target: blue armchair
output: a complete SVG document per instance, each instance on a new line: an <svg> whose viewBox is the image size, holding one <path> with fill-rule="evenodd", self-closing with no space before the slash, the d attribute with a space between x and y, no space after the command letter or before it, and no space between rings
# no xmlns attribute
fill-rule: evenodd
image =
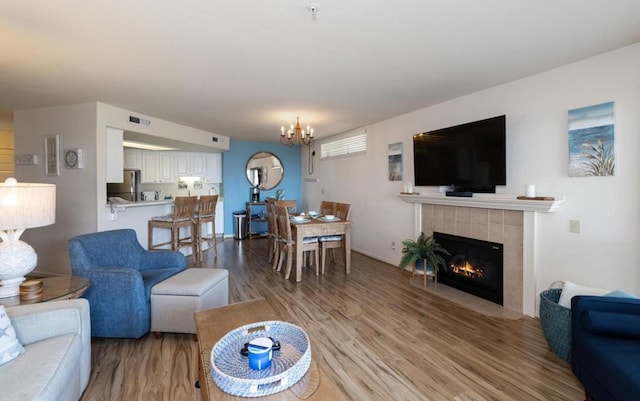
<svg viewBox="0 0 640 401"><path fill-rule="evenodd" d="M630 298L586 296L577 296L572 298L572 356L571 360L572 370L585 389L587 400L605 401L614 400L622 401L640 400L640 298Z"/></svg>
<svg viewBox="0 0 640 401"><path fill-rule="evenodd" d="M138 242L135 231L131 229L121 229L77 236L68 241L68 246L73 274L90 279L90 285L83 297L89 300L92 335L98 337L139 338L150 332L150 292L152 287L163 280L185 269L187 260L181 253L174 251L147 251Z"/></svg>

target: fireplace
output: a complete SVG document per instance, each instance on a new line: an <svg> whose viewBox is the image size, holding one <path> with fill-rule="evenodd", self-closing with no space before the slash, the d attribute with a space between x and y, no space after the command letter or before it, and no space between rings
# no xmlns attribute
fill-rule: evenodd
<svg viewBox="0 0 640 401"><path fill-rule="evenodd" d="M437 242L451 254L445 257L446 267L438 271L438 278L439 282L488 300L503 306L503 244L435 232L434 237Z"/></svg>

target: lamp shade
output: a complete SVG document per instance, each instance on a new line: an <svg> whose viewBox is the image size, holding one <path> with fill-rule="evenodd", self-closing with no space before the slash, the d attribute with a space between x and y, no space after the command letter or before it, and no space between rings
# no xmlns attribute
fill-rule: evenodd
<svg viewBox="0 0 640 401"><path fill-rule="evenodd" d="M49 225L55 223L56 197L56 186L52 184L28 183L18 183L15 179L9 178L3 183L0 183L0 230L18 230Z"/></svg>
<svg viewBox="0 0 640 401"><path fill-rule="evenodd" d="M56 186L52 184L19 183L13 178L8 178L0 186L0 248L0 298L19 296L19 284L25 280L24 276L35 268L37 263L37 255L32 247L19 239L25 229L49 225L55 222Z"/></svg>

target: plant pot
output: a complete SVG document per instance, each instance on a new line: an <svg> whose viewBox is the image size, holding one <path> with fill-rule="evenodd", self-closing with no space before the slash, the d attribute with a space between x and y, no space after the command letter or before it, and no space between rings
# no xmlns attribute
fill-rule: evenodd
<svg viewBox="0 0 640 401"><path fill-rule="evenodd" d="M415 270L416 274L423 275L425 270L425 259L418 259L415 264ZM429 275L433 275L434 273L433 267L427 262L426 265L426 274Z"/></svg>

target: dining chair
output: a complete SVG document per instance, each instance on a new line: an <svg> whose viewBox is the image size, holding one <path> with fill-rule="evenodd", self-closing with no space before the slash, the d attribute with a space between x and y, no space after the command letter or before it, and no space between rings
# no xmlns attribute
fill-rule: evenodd
<svg viewBox="0 0 640 401"><path fill-rule="evenodd" d="M295 200L276 200L274 202L276 206L282 206L286 207L289 213L296 213L297 211L297 201Z"/></svg>
<svg viewBox="0 0 640 401"><path fill-rule="evenodd" d="M166 249L165 246L170 245L170 249L175 251L187 247L191 247L194 264L199 265L198 249L196 237L197 228L194 219L197 197L176 197L174 203L174 208L173 213L169 215L153 217L148 222L148 250L161 249ZM170 230L170 241L154 244L153 236L155 228ZM180 237L180 228L189 228L189 235L186 237Z"/></svg>
<svg viewBox="0 0 640 401"><path fill-rule="evenodd" d="M326 258L327 250L330 250L332 259L335 264L335 253L334 249L340 248L343 252L343 258L345 254L344 243L344 235L330 235L328 236L322 236L318 238L321 250L321 256L322 274L324 274L326 262ZM334 215L341 220L349 220L350 217L351 205L343 203L335 203L335 211Z"/></svg>
<svg viewBox="0 0 640 401"><path fill-rule="evenodd" d="M289 279L291 271L293 256L296 250L296 242L292 235L290 216L286 206L278 206L276 201L274 206L275 210L276 221L278 226L278 246L280 253L276 271L280 271L285 257L285 251L287 261L285 273L285 279ZM316 270L316 275L319 275L319 246L318 237L303 238L302 248L303 252L313 251Z"/></svg>
<svg viewBox="0 0 640 401"><path fill-rule="evenodd" d="M273 269L277 268L278 254L278 229L277 225L275 212L274 207L274 200L269 199L266 201L267 221L267 233L268 262L272 264Z"/></svg>
<svg viewBox="0 0 640 401"><path fill-rule="evenodd" d="M336 203L334 202L327 201L323 200L320 204L319 213L321 216L328 215L335 215L336 211Z"/></svg>
<svg viewBox="0 0 640 401"><path fill-rule="evenodd" d="M196 241L198 248L198 257L200 261L202 261L203 243L209 243L209 249L213 249L216 256L217 256L217 240L215 230L215 215L216 207L219 195L209 195L207 196L200 196L197 203L197 209L194 218L196 226ZM208 234L206 226L211 223L211 235ZM203 225L205 225L205 229L203 231Z"/></svg>

